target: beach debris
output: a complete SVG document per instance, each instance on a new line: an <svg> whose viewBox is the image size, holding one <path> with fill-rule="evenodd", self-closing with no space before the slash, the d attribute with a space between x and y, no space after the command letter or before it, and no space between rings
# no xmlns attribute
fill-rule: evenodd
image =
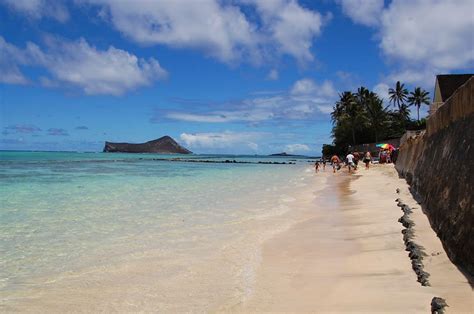
<svg viewBox="0 0 474 314"><path fill-rule="evenodd" d="M433 297L432 301L431 302L431 313L434 314L444 314L445 312L444 308L450 306L446 303L445 299L438 297Z"/></svg>
<svg viewBox="0 0 474 314"><path fill-rule="evenodd" d="M400 189L398 187L396 190L397 195L398 194L400 193Z"/></svg>
<svg viewBox="0 0 474 314"><path fill-rule="evenodd" d="M424 251L424 248L413 241L414 237L414 232L413 227L416 224L411 220L410 215L412 213L412 209L407 205L403 203L400 199L396 199L397 205L403 212L403 216L399 218L398 222L399 222L406 228L402 230L403 240L405 244L406 249L409 253L408 255L410 259L412 264L412 268L417 276L417 281L421 283L422 286L430 286L428 279L430 274L424 271L424 266L422 260L427 255Z"/></svg>

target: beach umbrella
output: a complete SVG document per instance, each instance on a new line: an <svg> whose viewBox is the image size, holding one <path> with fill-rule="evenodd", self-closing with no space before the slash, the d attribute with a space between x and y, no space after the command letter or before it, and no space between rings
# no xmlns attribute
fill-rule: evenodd
<svg viewBox="0 0 474 314"><path fill-rule="evenodd" d="M393 145L385 143L380 143L382 144L376 144L376 148L377 147L384 149L394 150L396 148Z"/></svg>

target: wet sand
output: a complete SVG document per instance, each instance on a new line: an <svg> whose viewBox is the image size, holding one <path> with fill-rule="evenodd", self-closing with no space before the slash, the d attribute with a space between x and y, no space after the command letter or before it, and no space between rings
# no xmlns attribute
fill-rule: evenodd
<svg viewBox="0 0 474 314"><path fill-rule="evenodd" d="M345 168L335 175L330 171L319 173L320 176L332 176L326 189L317 195L313 209L308 211L308 219L279 234L265 243L262 254L262 262L257 274L254 293L250 298L233 310L237 312L338 312L429 313L431 300L435 296L445 298L449 306L446 313L472 313L474 309L474 293L465 276L449 261L436 234L431 229L427 218L412 197L404 180L399 179L393 165L377 165L368 170L360 169L357 174L349 176ZM414 271L404 245L401 232L404 227L397 221L403 214L395 201L398 197L412 208L411 218L415 223L415 242L423 247L428 256L424 258L425 271L429 273L430 287L421 286ZM398 187L400 194L395 193Z"/></svg>

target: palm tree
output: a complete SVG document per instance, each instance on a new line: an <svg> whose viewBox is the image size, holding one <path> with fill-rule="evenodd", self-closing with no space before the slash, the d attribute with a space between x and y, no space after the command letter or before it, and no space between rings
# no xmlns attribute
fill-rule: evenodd
<svg viewBox="0 0 474 314"><path fill-rule="evenodd" d="M390 94L389 100L395 107L395 103L396 104L400 112L401 106L402 105L403 105L408 98L408 91L404 86L404 84L401 84L399 80L396 83L395 89L391 88L389 90L389 96Z"/></svg>
<svg viewBox="0 0 474 314"><path fill-rule="evenodd" d="M415 105L417 108L417 120L420 121L419 116L419 111L422 104L424 104L429 105L430 103L429 92L428 92L424 90L419 87L416 87L414 91L415 92L410 92L410 96L408 97L408 101L409 105Z"/></svg>
<svg viewBox="0 0 474 314"><path fill-rule="evenodd" d="M351 132L353 145L357 144L356 143L356 139L355 132L357 125L360 120L362 116L362 112L361 108L358 103L354 94L350 91L346 91L339 95L340 99L337 101L331 116L333 123L336 123L340 125L346 125L350 128Z"/></svg>
<svg viewBox="0 0 474 314"><path fill-rule="evenodd" d="M339 95L339 99L335 104L335 106L331 115L332 122L335 123L339 122L344 118L345 112L345 107L349 106L351 103L355 101L353 93L349 91L346 91Z"/></svg>
<svg viewBox="0 0 474 314"><path fill-rule="evenodd" d="M409 123L410 119L410 111L409 106L403 103L404 104L401 104L398 114L399 117L403 127L405 127L408 121Z"/></svg>
<svg viewBox="0 0 474 314"><path fill-rule="evenodd" d="M388 116L388 106L386 107L383 106L383 100L378 97L374 92L367 92L365 102L365 108L367 115L368 121L370 125L374 132L375 138L375 142L378 142L380 130L387 124Z"/></svg>

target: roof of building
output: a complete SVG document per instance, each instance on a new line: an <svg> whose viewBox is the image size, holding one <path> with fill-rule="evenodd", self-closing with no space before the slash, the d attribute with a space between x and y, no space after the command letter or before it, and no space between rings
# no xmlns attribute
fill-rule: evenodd
<svg viewBox="0 0 474 314"><path fill-rule="evenodd" d="M441 101L445 102L458 88L471 78L474 74L445 74L441 75L437 75L436 78L440 90L441 96Z"/></svg>

